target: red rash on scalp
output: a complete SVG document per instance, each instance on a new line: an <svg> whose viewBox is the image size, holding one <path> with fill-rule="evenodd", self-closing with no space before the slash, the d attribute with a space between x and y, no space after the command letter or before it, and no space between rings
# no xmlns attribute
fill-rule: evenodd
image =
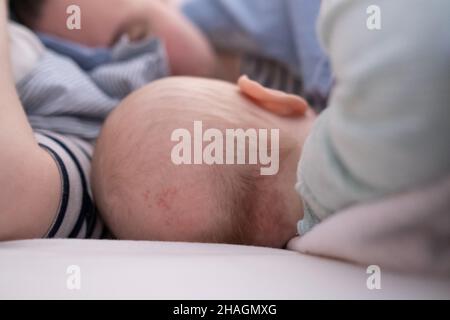
<svg viewBox="0 0 450 320"><path fill-rule="evenodd" d="M156 195L156 203L159 209L170 210L171 208L171 204L174 200L178 192L176 188L175 187L171 187L169 188L163 189L161 192Z"/></svg>

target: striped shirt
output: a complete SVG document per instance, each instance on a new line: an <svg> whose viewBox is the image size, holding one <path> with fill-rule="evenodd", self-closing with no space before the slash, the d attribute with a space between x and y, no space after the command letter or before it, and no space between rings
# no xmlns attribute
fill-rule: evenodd
<svg viewBox="0 0 450 320"><path fill-rule="evenodd" d="M104 238L108 236L108 231L100 219L94 203L91 189L90 178L91 161L93 152L93 145L83 140L73 136L65 136L47 131L38 130L35 134L37 140L40 146L50 154L56 163L60 173L61 181L61 197L59 207L54 219L53 223L44 237L49 238Z"/></svg>
<svg viewBox="0 0 450 320"><path fill-rule="evenodd" d="M249 76L251 79L256 81L264 86L272 89L279 90L289 93L299 95L303 94L303 85L300 77L295 74L282 64L276 61L253 55L246 55L242 58L241 69L241 73Z"/></svg>
<svg viewBox="0 0 450 320"><path fill-rule="evenodd" d="M154 39L139 45L125 44L118 44L113 60L90 71L83 70L71 59L49 50L44 53L35 67L21 80L16 85L19 96L27 114L30 123L35 130L48 130L62 134L72 135L89 140L96 139L104 121L109 114L127 95L153 81L168 76L169 72L165 50L161 43Z"/></svg>

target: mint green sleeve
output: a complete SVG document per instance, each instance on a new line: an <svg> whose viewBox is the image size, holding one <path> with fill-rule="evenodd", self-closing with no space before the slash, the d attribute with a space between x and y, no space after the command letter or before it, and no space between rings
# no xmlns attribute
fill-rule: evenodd
<svg viewBox="0 0 450 320"><path fill-rule="evenodd" d="M324 0L320 17L319 30L323 45L329 54L336 83L331 95L328 108L319 118L304 147L298 170L297 190L301 194L305 207L305 217L299 224L299 233L303 234L332 214L346 208L363 202L372 201L384 196L416 188L450 174L450 1L440 0L357 0ZM380 8L381 30L368 30L367 21L371 15L366 12L370 5L376 5Z"/></svg>

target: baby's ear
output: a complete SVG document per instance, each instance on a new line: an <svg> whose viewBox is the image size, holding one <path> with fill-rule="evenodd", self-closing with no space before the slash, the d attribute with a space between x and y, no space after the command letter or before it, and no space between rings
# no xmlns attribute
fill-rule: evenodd
<svg viewBox="0 0 450 320"><path fill-rule="evenodd" d="M277 115L287 117L291 117L304 116L309 109L309 106L306 100L298 96L267 88L254 81L250 80L247 76L243 75L238 81L238 85L242 93L246 95L257 103L261 107Z"/></svg>

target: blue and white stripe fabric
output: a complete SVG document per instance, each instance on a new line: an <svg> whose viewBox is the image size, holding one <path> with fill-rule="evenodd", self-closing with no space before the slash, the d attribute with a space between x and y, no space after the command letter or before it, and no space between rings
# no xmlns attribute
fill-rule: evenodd
<svg viewBox="0 0 450 320"><path fill-rule="evenodd" d="M247 75L252 79L265 86L266 87L282 91L293 94L301 95L303 91L303 84L301 78L294 73L293 73L285 66L277 61L255 56L246 55L242 58L241 65L241 73Z"/></svg>
<svg viewBox="0 0 450 320"><path fill-rule="evenodd" d="M80 66L84 71L90 71L101 65L112 61L112 54L110 49L101 47L99 48L92 48L84 46L74 42L51 35L43 33L36 33L43 45L45 45L48 49L70 58Z"/></svg>
<svg viewBox="0 0 450 320"><path fill-rule="evenodd" d="M153 81L170 75L164 46L158 40L152 39L144 43L134 44L120 42L113 50L113 58L110 62L101 65L88 72L83 70L71 59L48 50L30 73L18 82L16 86L23 105L33 128L39 130L49 130L57 133L71 135L93 141L98 135L102 124L108 115L128 94Z"/></svg>
<svg viewBox="0 0 450 320"><path fill-rule="evenodd" d="M83 140L73 136L63 135L56 134L52 132L39 130L34 134L40 146L48 152L53 158L59 170L61 178L61 196L59 208L55 215L54 221L48 232L44 237L49 238L106 238L108 233L97 212L93 200L90 181L90 174L91 162L93 151L93 145Z"/></svg>

